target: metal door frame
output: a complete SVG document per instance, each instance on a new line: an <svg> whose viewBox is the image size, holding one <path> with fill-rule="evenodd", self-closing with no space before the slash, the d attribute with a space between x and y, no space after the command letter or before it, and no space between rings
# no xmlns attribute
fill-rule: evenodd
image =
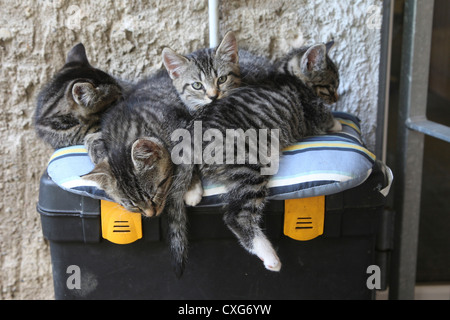
<svg viewBox="0 0 450 320"><path fill-rule="evenodd" d="M450 127L427 120L426 115L430 58L434 0L406 0L405 5L400 83L398 137L398 147L396 157L396 174L394 206L396 213L394 248L389 293L389 299L414 299L414 290L416 279L417 253L419 229L420 206L424 144L425 134L450 142Z"/></svg>

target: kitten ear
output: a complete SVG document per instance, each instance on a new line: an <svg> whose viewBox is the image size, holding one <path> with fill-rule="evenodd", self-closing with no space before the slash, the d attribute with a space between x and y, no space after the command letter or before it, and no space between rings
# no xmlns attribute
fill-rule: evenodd
<svg viewBox="0 0 450 320"><path fill-rule="evenodd" d="M333 48L335 43L334 40L332 40L330 41L325 44L326 48L326 53L328 54L331 49Z"/></svg>
<svg viewBox="0 0 450 320"><path fill-rule="evenodd" d="M85 48L83 44L79 43L70 50L67 56L66 63L75 62L81 63L86 65L90 65L89 64L86 54Z"/></svg>
<svg viewBox="0 0 450 320"><path fill-rule="evenodd" d="M322 69L326 66L326 46L323 44L313 46L307 50L302 58L301 64L302 72L306 74Z"/></svg>
<svg viewBox="0 0 450 320"><path fill-rule="evenodd" d="M226 34L216 50L216 56L220 58L225 61L228 61L232 63L238 63L238 48L237 41L233 32L229 30Z"/></svg>
<svg viewBox="0 0 450 320"><path fill-rule="evenodd" d="M168 72L170 77L172 80L179 77L180 75L183 71L184 67L188 64L189 60L185 57L176 53L176 52L171 49L167 47L163 49L162 56L164 65Z"/></svg>
<svg viewBox="0 0 450 320"><path fill-rule="evenodd" d="M96 94L96 90L92 84L88 82L78 82L73 85L72 90L72 95L75 102L79 105L84 107L88 107L94 99Z"/></svg>
<svg viewBox="0 0 450 320"><path fill-rule="evenodd" d="M161 158L161 150L163 147L161 143L157 139L153 138L140 138L133 143L131 153L132 160L135 167L139 172L146 167L152 166L155 162Z"/></svg>
<svg viewBox="0 0 450 320"><path fill-rule="evenodd" d="M92 181L98 184L101 189L105 190L109 189L108 188L112 183L113 177L110 168L110 166L107 159L105 158L100 162L96 165L92 171L85 175L81 176L82 179Z"/></svg>

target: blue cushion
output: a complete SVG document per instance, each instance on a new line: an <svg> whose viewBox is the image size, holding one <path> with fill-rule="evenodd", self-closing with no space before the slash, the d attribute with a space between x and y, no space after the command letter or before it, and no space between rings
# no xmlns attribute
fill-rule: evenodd
<svg viewBox="0 0 450 320"><path fill-rule="evenodd" d="M59 149L54 152L49 161L47 168L48 175L59 187L70 192L98 199L111 200L105 192L99 188L95 182L83 179L80 177L93 170L94 166L88 155L87 150L84 145L77 145Z"/></svg>
<svg viewBox="0 0 450 320"><path fill-rule="evenodd" d="M300 198L333 194L357 186L365 181L369 176L375 161L375 156L365 148L361 140L360 121L353 115L336 111L334 115L341 123L343 128L342 132L318 136L307 137L301 141L283 150L278 173L269 180L269 199L278 200ZM94 167L88 156L87 151L84 146L73 146L56 150L50 159L47 170L52 180L62 188L71 192L99 199L112 200L92 182L81 179L81 176L91 171ZM204 195L200 205L206 206L221 204L221 194L225 193L225 187L208 181L203 181Z"/></svg>

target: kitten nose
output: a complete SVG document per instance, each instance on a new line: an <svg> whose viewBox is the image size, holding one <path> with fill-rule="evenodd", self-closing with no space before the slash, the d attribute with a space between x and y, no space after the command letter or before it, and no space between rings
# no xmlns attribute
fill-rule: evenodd
<svg viewBox="0 0 450 320"><path fill-rule="evenodd" d="M218 95L219 94L215 94L214 96L207 95L209 96L207 97L213 101L217 99Z"/></svg>
<svg viewBox="0 0 450 320"><path fill-rule="evenodd" d="M215 88L209 88L206 92L207 97L210 99L214 101L215 100L218 98L218 90Z"/></svg>
<svg viewBox="0 0 450 320"><path fill-rule="evenodd" d="M150 217L154 216L155 213L153 209L147 209L143 210L143 212L145 216Z"/></svg>

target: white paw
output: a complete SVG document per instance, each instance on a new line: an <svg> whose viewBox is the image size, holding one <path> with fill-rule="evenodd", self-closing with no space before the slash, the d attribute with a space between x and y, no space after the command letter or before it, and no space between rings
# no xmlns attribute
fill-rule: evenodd
<svg viewBox="0 0 450 320"><path fill-rule="evenodd" d="M186 205L192 206L196 206L201 201L203 194L203 190L201 182L198 182L193 186L185 193L183 198Z"/></svg>
<svg viewBox="0 0 450 320"><path fill-rule="evenodd" d="M334 122L333 127L332 127L327 131L332 132L338 132L342 131L342 126L340 122L336 119L334 119L333 122Z"/></svg>
<svg viewBox="0 0 450 320"><path fill-rule="evenodd" d="M263 262L266 269L272 271L278 272L281 268L281 263L277 255L270 242L265 237L261 236L256 236L253 241L253 247L252 252L258 256Z"/></svg>
<svg viewBox="0 0 450 320"><path fill-rule="evenodd" d="M265 268L268 270L276 272L279 272L281 268L281 263L277 256L275 255L268 263L267 260L263 260Z"/></svg>

